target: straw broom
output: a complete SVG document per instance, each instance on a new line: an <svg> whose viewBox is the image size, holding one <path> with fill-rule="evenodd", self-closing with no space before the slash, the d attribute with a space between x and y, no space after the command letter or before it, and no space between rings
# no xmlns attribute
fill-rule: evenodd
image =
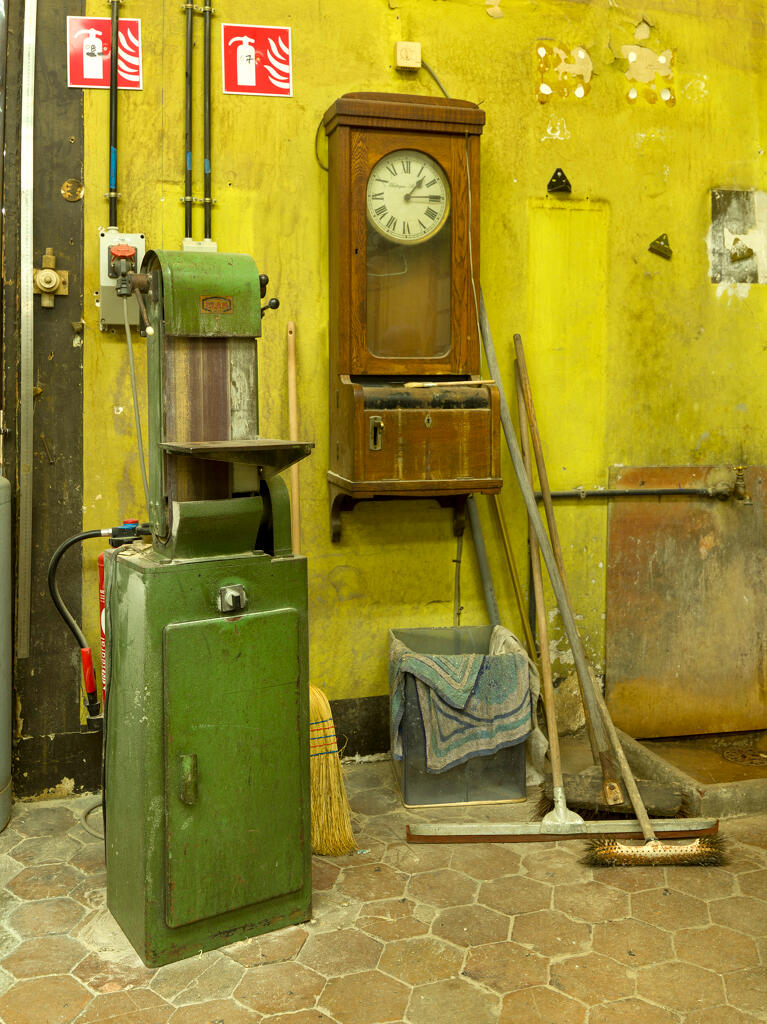
<svg viewBox="0 0 767 1024"><path fill-rule="evenodd" d="M323 691L310 685L310 769L311 791L311 828L312 850L315 854L339 856L350 854L357 849L351 826L349 805L344 783L333 720L329 702Z"/></svg>
<svg viewBox="0 0 767 1024"><path fill-rule="evenodd" d="M310 686L310 738L311 841L313 853L339 856L354 852L357 848L352 832L348 799L345 789L330 705L324 693L314 686ZM290 321L287 328L288 350L288 395L290 440L298 440L297 412L296 335L295 323ZM300 554L299 487L298 464L291 466L291 530L293 554Z"/></svg>

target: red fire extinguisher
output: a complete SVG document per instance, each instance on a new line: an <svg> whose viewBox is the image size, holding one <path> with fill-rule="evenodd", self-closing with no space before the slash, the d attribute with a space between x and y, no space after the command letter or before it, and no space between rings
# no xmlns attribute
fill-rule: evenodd
<svg viewBox="0 0 767 1024"><path fill-rule="evenodd" d="M100 643L101 675L102 685L102 708L106 698L106 649L105 626L105 573L104 552L101 552L98 557L99 599Z"/></svg>

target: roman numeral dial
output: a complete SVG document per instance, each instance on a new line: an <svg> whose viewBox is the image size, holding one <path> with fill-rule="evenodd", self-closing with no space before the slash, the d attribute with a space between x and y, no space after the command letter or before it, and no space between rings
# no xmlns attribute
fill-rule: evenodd
<svg viewBox="0 0 767 1024"><path fill-rule="evenodd" d="M414 150L398 150L387 154L376 163L369 174L366 197L368 225L386 239L403 244L418 244L434 236L444 226L450 211L450 187L447 176L440 165L430 155Z"/></svg>

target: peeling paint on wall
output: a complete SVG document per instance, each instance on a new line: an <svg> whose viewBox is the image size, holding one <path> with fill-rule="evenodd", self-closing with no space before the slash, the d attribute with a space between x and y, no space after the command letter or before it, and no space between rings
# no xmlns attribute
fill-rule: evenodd
<svg viewBox="0 0 767 1024"><path fill-rule="evenodd" d="M584 98L591 89L590 83L593 73L593 62L588 52L583 46L577 45L568 50L564 45L540 42L537 48L539 79L537 94L539 102L546 103L555 95L564 98L572 97L578 100Z"/></svg>
<svg viewBox="0 0 767 1024"><path fill-rule="evenodd" d="M621 54L628 64L625 76L631 85L626 94L626 98L632 103L641 97L651 104L660 100L668 106L673 106L676 101L675 91L673 87L673 71L674 55L672 51L667 49L657 53L652 49L634 44L622 45ZM646 88L640 89L643 84Z"/></svg>

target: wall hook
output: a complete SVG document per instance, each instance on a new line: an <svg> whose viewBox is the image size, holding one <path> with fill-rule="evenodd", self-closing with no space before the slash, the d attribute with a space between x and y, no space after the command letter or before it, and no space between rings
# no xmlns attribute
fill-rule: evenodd
<svg viewBox="0 0 767 1024"><path fill-rule="evenodd" d="M571 184L564 172L561 168L557 168L548 183L547 188L547 192L552 193L557 192L572 193Z"/></svg>
<svg viewBox="0 0 767 1024"><path fill-rule="evenodd" d="M672 256L672 251L667 234L663 233L650 243L648 248L650 252L657 254L665 259L670 260Z"/></svg>

